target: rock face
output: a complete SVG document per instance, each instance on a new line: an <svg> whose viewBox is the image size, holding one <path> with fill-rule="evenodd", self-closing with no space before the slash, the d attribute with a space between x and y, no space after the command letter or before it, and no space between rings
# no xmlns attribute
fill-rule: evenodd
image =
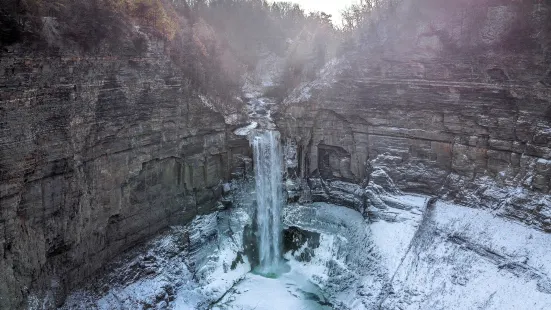
<svg viewBox="0 0 551 310"><path fill-rule="evenodd" d="M172 224L184 224L196 215L211 212L240 156L249 152L248 142L231 134L239 120L241 107L238 103L221 106L194 92L188 81L165 53L163 43L150 40L146 51L138 55L121 53L117 56L77 57L60 55L49 57L17 51L3 52L0 65L0 191L0 309L15 309L23 307L28 295L43 291L53 291L57 303L62 302L66 291L101 268L107 260Z"/></svg>
<svg viewBox="0 0 551 310"><path fill-rule="evenodd" d="M551 7L543 2L517 1L466 1L406 0L376 26L365 30L358 49L337 62L329 64L318 80L304 85L287 98L277 114L277 123L280 130L297 144L300 177L317 177L366 184L373 168L382 168L402 190L432 194L496 210L498 214L516 219L551 232L550 177L551 173Z"/></svg>

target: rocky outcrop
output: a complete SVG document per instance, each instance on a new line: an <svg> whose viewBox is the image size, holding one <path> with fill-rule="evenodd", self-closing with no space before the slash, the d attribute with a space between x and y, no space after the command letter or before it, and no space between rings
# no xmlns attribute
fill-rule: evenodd
<svg viewBox="0 0 551 310"><path fill-rule="evenodd" d="M252 190L252 184L242 179L238 179L231 182L232 191L225 193L225 198L232 199L236 204L230 208L219 207L217 211L197 216L185 226L175 225L151 240L128 251L109 262L103 272L96 274L93 280L71 291L65 303L59 309L65 310L84 309L210 309L240 282L251 269L251 263L245 254L247 249L246 236L252 221L248 197Z"/></svg>
<svg viewBox="0 0 551 310"><path fill-rule="evenodd" d="M66 291L101 268L107 260L172 224L184 224L196 215L212 212L240 156L249 152L248 141L233 135L232 131L240 121L242 106L238 101L222 105L196 93L186 77L167 55L163 41L141 40L148 47L139 53L123 52L117 55L81 56L51 56L19 50L18 46L6 48L1 56L0 71L0 190L0 309L14 309L22 307L30 295L44 291L53 292L55 304L62 302Z"/></svg>
<svg viewBox="0 0 551 310"><path fill-rule="evenodd" d="M551 183L551 80L551 7L543 2L511 1L405 1L393 12L388 12L376 26L364 30L358 50L328 65L318 80L304 85L287 98L276 116L278 128L297 144L298 174L303 177L320 176L325 179L367 184L372 168L382 168L402 190L442 196L475 206L495 209L498 214L516 219L551 232Z"/></svg>

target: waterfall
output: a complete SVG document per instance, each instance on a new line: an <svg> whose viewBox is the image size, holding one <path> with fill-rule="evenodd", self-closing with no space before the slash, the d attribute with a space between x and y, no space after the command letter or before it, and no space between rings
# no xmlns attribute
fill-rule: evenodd
<svg viewBox="0 0 551 310"><path fill-rule="evenodd" d="M281 237L282 233L281 222L281 212L283 200L282 177L283 170L282 161L282 152L280 142L280 134L276 131L254 131L251 136L250 141L254 154L254 159L257 207L257 219L259 240L258 244L260 264L258 270L262 274L277 274L281 260Z"/></svg>

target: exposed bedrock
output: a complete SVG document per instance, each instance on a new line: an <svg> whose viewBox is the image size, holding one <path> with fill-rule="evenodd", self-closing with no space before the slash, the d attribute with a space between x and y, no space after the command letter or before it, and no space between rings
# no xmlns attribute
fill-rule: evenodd
<svg viewBox="0 0 551 310"><path fill-rule="evenodd" d="M232 133L240 119L242 107L237 103L221 105L195 93L187 80L166 54L162 42L150 41L148 50L139 56L128 55L87 57L62 56L49 57L17 51L13 54L3 52L0 67L0 280L0 309L20 308L31 293L43 290L53 291L57 302L61 302L67 289L88 278L108 260L172 224L184 224L196 215L212 212L223 191L223 185L240 162L240 156L249 152L248 142Z"/></svg>
<svg viewBox="0 0 551 310"><path fill-rule="evenodd" d="M328 65L318 80L304 85L292 93L279 108L275 118L279 128L296 146L295 165L289 168L292 176L309 178L318 177L327 182L343 181L366 185L374 168L383 169L400 189L454 199L459 202L495 209L498 214L513 218L547 231L551 231L551 201L550 197L551 157L551 10L549 4L511 1L444 1L422 0L404 2L389 20L366 32L358 51Z"/></svg>

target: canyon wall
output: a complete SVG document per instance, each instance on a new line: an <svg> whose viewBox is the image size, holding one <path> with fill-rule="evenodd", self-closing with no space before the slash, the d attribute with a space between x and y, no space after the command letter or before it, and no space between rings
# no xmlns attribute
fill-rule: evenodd
<svg viewBox="0 0 551 310"><path fill-rule="evenodd" d="M108 260L172 224L185 224L196 215L212 212L223 191L223 186L238 163L239 154L249 154L248 141L233 135L232 131L242 119L242 102L218 103L195 92L190 82L167 55L163 41L146 39L146 48L137 54L133 46L116 55L81 56L58 54L48 56L37 51L30 52L19 46L3 48L0 65L0 276L0 309L15 309L25 307L26 299L46 299L46 308L62 302L66 292L101 269Z"/></svg>
<svg viewBox="0 0 551 310"><path fill-rule="evenodd" d="M298 177L345 181L366 184L374 168L382 168L402 190L437 195L476 207L493 209L497 214L516 219L551 233L551 201L550 197L551 157L551 7L543 1L466 1L406 0L394 11L382 12L377 23L362 30L356 50L329 64L316 81L303 85L289 96L280 107L276 117L280 130L298 146Z"/></svg>

